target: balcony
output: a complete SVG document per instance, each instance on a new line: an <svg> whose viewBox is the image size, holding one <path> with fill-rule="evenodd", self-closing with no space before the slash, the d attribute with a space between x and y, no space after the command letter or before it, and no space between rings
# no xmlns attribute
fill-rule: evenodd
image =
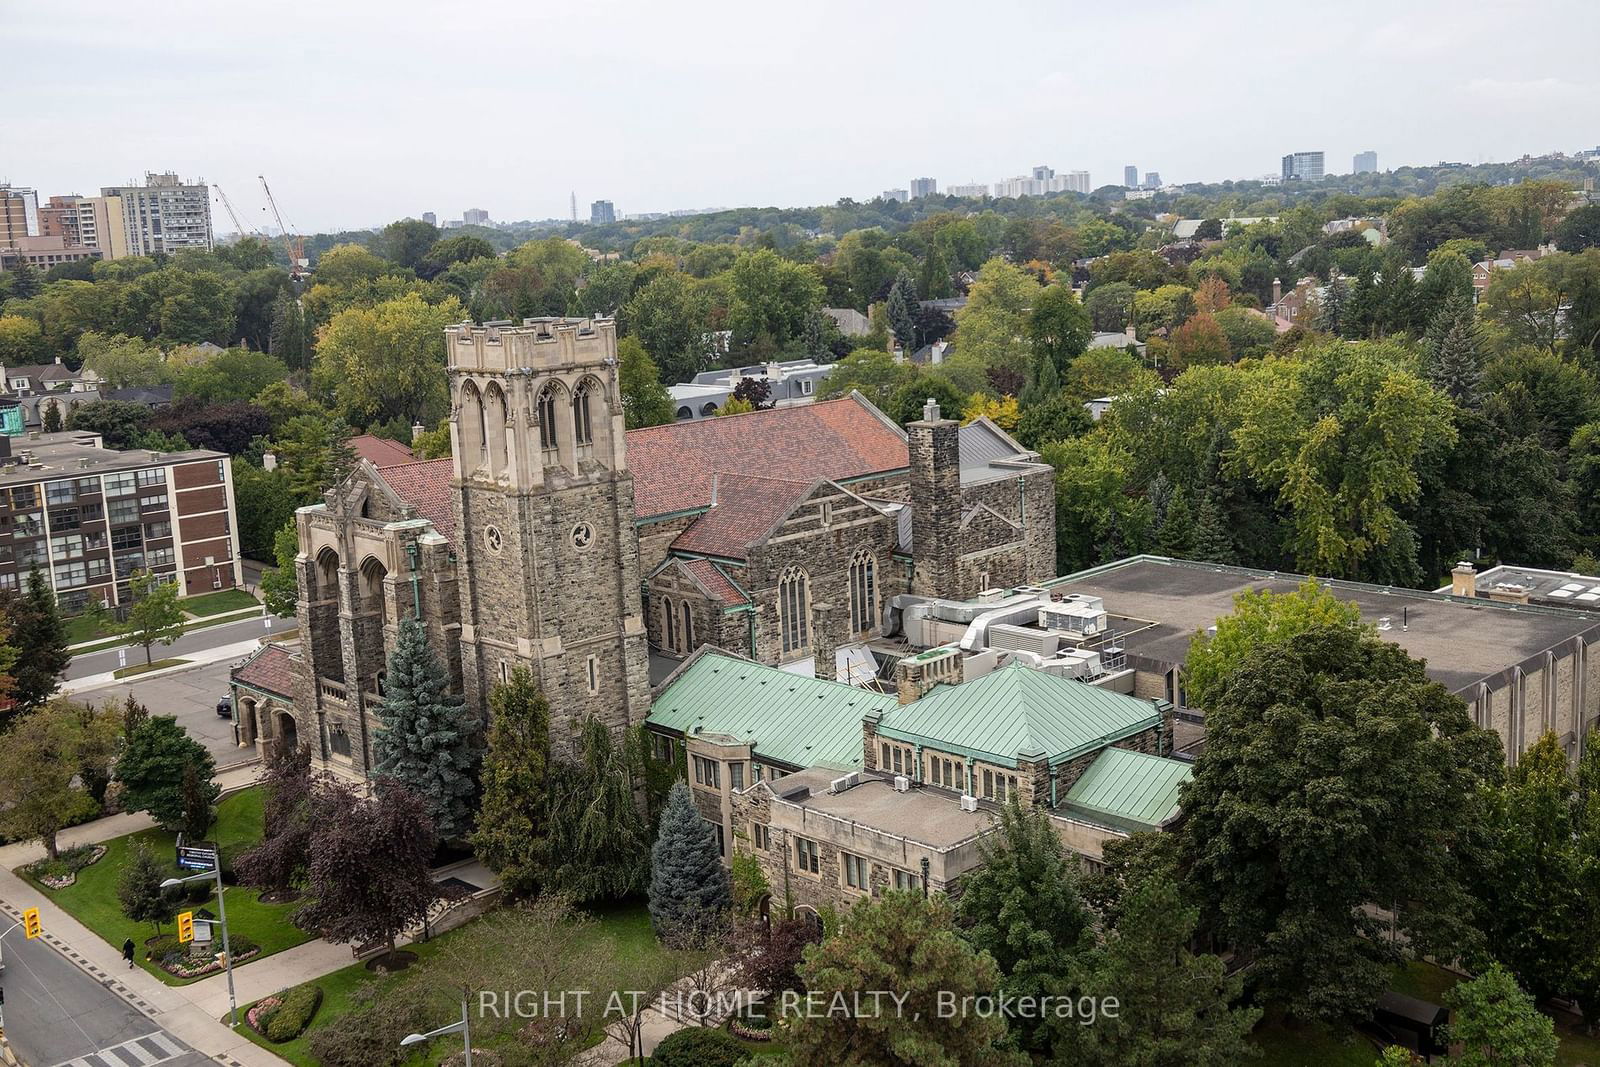
<svg viewBox="0 0 1600 1067"><path fill-rule="evenodd" d="M318 678L318 691L321 702L335 704L342 707L348 705L347 689L344 683L326 678Z"/></svg>

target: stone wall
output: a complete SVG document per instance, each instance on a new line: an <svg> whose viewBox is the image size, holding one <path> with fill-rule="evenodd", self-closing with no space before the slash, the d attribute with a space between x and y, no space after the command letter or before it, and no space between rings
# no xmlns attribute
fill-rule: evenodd
<svg viewBox="0 0 1600 1067"><path fill-rule="evenodd" d="M959 422L941 418L937 404L929 404L923 419L907 424L912 510L912 550L915 562L912 592L927 596L960 596L957 559L961 552L962 489L960 479Z"/></svg>

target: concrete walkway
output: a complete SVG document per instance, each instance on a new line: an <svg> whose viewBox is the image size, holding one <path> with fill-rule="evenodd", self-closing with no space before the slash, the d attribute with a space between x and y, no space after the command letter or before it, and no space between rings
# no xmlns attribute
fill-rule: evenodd
<svg viewBox="0 0 1600 1067"><path fill-rule="evenodd" d="M61 692L66 694L83 692L115 684L140 681L186 670L224 660L241 659L260 648L260 640L254 638L203 650L183 653L180 657L185 661L180 664L118 679L114 670L102 672L68 680L61 685ZM138 660L130 655L128 666L138 666Z"/></svg>

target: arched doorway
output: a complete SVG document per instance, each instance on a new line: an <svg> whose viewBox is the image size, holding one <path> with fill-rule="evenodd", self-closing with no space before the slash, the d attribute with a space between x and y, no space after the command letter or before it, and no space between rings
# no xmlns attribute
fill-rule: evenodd
<svg viewBox="0 0 1600 1067"><path fill-rule="evenodd" d="M291 714L280 710L277 717L277 733L281 747L280 751L291 752L298 750L299 744L296 721Z"/></svg>
<svg viewBox="0 0 1600 1067"><path fill-rule="evenodd" d="M820 941L824 934L824 926L819 914L814 908L806 905L798 905L795 910L795 917L804 921L807 925L808 930L815 939Z"/></svg>

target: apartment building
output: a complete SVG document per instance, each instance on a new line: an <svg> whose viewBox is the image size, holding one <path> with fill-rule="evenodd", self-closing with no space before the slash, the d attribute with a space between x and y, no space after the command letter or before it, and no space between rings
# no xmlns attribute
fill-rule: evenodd
<svg viewBox="0 0 1600 1067"><path fill-rule="evenodd" d="M144 184L102 188L102 197L120 197L123 216L123 228L128 255L154 255L192 248L210 250L213 246L209 188L204 182L185 182L174 173L148 172Z"/></svg>
<svg viewBox="0 0 1600 1067"><path fill-rule="evenodd" d="M68 432L0 438L0 589L20 589L34 567L46 575L66 612L82 611L92 600L111 606L127 603L131 574L146 569L177 583L180 595L196 595L243 584L234 532L236 524L231 472L226 455L204 449L172 453L106 449L97 433Z"/></svg>
<svg viewBox="0 0 1600 1067"><path fill-rule="evenodd" d="M1281 180L1321 181L1324 176L1324 167L1325 153L1321 151L1293 152L1283 156L1281 162Z"/></svg>
<svg viewBox="0 0 1600 1067"><path fill-rule="evenodd" d="M910 196L915 199L936 195L938 191L937 180L930 177L912 178L909 184Z"/></svg>
<svg viewBox="0 0 1600 1067"><path fill-rule="evenodd" d="M98 250L101 259L110 260L124 258L130 255L122 200L119 196L75 197L77 214L76 229L79 244Z"/></svg>

